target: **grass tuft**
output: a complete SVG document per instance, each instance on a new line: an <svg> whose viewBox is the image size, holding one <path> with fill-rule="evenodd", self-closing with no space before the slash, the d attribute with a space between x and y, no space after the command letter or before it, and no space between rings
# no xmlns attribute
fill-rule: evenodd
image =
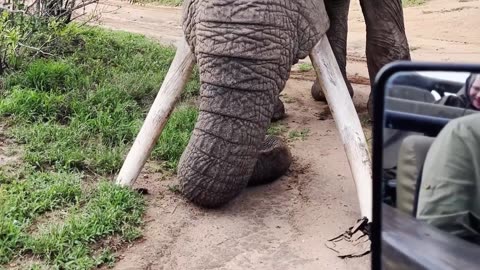
<svg viewBox="0 0 480 270"><path fill-rule="evenodd" d="M25 67L25 71L12 75L8 82L11 87L5 91L6 95L0 102L0 115L11 117L18 125L11 131L15 138L26 145L26 161L40 169L68 169L85 170L97 173L114 173L119 167L128 148L138 132L149 108L152 103L173 59L174 51L171 47L163 47L143 37L122 32L116 33L94 28L80 32L85 48L61 59L38 60ZM181 109L174 113L160 142L170 144L156 148L155 156L166 161L170 168L174 168L190 134L197 116L193 109ZM183 100L187 100L198 95L199 84L197 68L194 72L194 78L183 93Z"/></svg>
<svg viewBox="0 0 480 270"><path fill-rule="evenodd" d="M277 123L272 123L269 127L267 131L267 133L268 135L277 136L283 135L288 129L283 123L275 122Z"/></svg>
<svg viewBox="0 0 480 270"><path fill-rule="evenodd" d="M92 256L93 251L88 244L96 242L99 238L107 235L118 234L122 236L127 232L127 241L131 241L138 237L138 232L133 238L131 231L133 226L140 226L144 209L144 205L138 194L133 193L126 189L117 186L107 182L101 182L98 186L92 193L85 196L80 204L86 204L82 207L73 209L67 219L63 224L52 224L43 229L41 233L37 236L29 239L26 244L26 250L37 256L42 258L53 264L61 267L78 268L84 269L93 268L112 259L104 253L97 257Z"/></svg>
<svg viewBox="0 0 480 270"><path fill-rule="evenodd" d="M47 212L63 206L77 202L81 194L80 180L78 176L62 173L43 173L31 172L26 179L18 181L14 179L9 179L10 184L0 186L0 215L2 218L0 221L0 264L7 263L17 252L23 248L28 237L25 231L28 226L39 216ZM7 178L12 176L3 176Z"/></svg>
<svg viewBox="0 0 480 270"><path fill-rule="evenodd" d="M422 5L426 3L426 0L402 0L402 3L403 7L409 7Z"/></svg>
<svg viewBox="0 0 480 270"><path fill-rule="evenodd" d="M313 69L313 66L309 63L301 63L299 66L299 71L302 72L307 72Z"/></svg>
<svg viewBox="0 0 480 270"><path fill-rule="evenodd" d="M303 139L304 141L309 134L310 132L311 131L307 128L303 128L305 129L297 130L291 130L288 134L288 136L289 140L294 141L300 139L303 141Z"/></svg>
<svg viewBox="0 0 480 270"><path fill-rule="evenodd" d="M167 168L172 169L176 169L181 155L188 143L199 113L198 108L191 106L185 105L177 108L177 110L173 113L164 129L156 146L152 154L154 158L166 161Z"/></svg>
<svg viewBox="0 0 480 270"><path fill-rule="evenodd" d="M44 266L48 269L90 269L104 265L111 265L115 260L114 250L100 245L107 237L118 237L121 243L132 241L142 236L142 218L145 208L145 201L138 193L121 188L106 180L118 171L128 150L132 144L168 70L175 53L174 48L162 46L142 36L92 27L77 27L73 24L62 30L57 43L63 45L50 48L54 56L19 59L16 68L8 71L0 80L0 119L8 124L8 129L4 133L22 147L20 170L3 167L0 174L0 265L7 265L13 261L21 261L25 257L33 257L35 264L29 265L30 269L39 269ZM192 132L199 110L192 105L191 99L196 99L200 86L197 69L182 96L182 106L177 107L168 122L152 157L163 162L169 169L174 170ZM62 214L55 216L56 211Z"/></svg>

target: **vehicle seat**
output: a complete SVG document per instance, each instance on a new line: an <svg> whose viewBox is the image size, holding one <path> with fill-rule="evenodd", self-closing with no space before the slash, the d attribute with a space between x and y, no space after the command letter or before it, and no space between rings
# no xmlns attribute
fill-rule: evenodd
<svg viewBox="0 0 480 270"><path fill-rule="evenodd" d="M414 215L416 208L419 187L420 185L422 169L426 158L427 153L435 138L419 135L412 135L405 138L401 143L398 155L397 171L396 180L397 180L396 187L396 205L399 210L410 215Z"/></svg>
<svg viewBox="0 0 480 270"><path fill-rule="evenodd" d="M427 90L422 89L417 87L401 85L393 85L389 88L388 92L388 96L391 97L402 99L411 100L428 103L434 103L436 100L433 94Z"/></svg>
<svg viewBox="0 0 480 270"><path fill-rule="evenodd" d="M384 169L390 169L397 165L397 161L398 153L400 145L404 138L411 135L420 135L420 133L384 128L383 158ZM408 104L413 101L423 103L433 103L435 99L432 93L417 87L401 85L392 85L387 93L389 97L398 100L403 101ZM412 111L410 112L414 113L415 107L411 107ZM391 103L386 103L387 106Z"/></svg>

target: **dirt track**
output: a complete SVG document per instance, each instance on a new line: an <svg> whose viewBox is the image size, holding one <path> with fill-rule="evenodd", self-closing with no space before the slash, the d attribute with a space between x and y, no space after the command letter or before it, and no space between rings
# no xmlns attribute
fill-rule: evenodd
<svg viewBox="0 0 480 270"><path fill-rule="evenodd" d="M174 177L153 173L148 168L135 185L149 188L150 192L144 240L124 250L115 269L370 269L369 257L341 260L324 245L325 240L350 226L359 216L358 206L355 189L345 154L334 123L325 104L313 101L309 92L314 73L309 72L301 74L294 73L283 94L288 117L282 121L288 130L308 130L307 137L290 142L295 161L289 173L271 185L247 190L231 204L221 210L209 211L192 206L168 188L176 183ZM480 21L480 1L431 0L427 5L405 9L407 32L412 51L412 58L416 60L480 62L480 35L473 34ZM146 6L132 6L122 2L107 1L100 5L99 10L103 11L101 24L109 28L145 34L166 44L174 44L182 32L179 23L180 9ZM352 1L348 52L349 58L348 68L349 76L364 83L367 73L364 53L365 49L365 29L358 2ZM356 91L354 101L361 118L365 116L365 105L369 90L369 86L354 84Z"/></svg>
<svg viewBox="0 0 480 270"><path fill-rule="evenodd" d="M308 129L309 133L305 140L299 139L291 142L292 152L296 159L289 173L273 184L263 187L248 189L231 204L221 210L209 211L192 206L178 196L169 191L168 186L175 185L175 180L168 177L162 181L160 175L145 173L137 182L136 186L149 188L152 193L149 197L150 205L147 216L148 224L145 230L145 240L122 253L124 257L117 265L116 269L320 269L364 269L369 269L368 256L359 259L343 260L336 258L334 252L326 248L324 244L325 239L340 233L358 218L357 201L346 158L331 118L323 121L318 120L318 113L326 109L326 105L312 100L307 91L298 91L299 88L307 89L311 83L307 81L290 81L287 85L284 95L289 116L284 122L290 130L299 130Z"/></svg>
<svg viewBox="0 0 480 270"><path fill-rule="evenodd" d="M480 0L428 0L427 4L416 7L407 7L404 12L407 35L413 60L429 61L464 62L480 62L480 37L475 29L480 25ZM115 0L104 1L96 8L103 13L99 24L110 29L123 30L135 33L139 33L153 38L165 44L175 44L183 33L180 25L181 9L165 7L129 5L124 2ZM351 76L356 75L368 77L365 55L365 27L362 13L358 1L351 1L351 7L349 23L348 50L348 72ZM308 58L303 61L308 62Z"/></svg>

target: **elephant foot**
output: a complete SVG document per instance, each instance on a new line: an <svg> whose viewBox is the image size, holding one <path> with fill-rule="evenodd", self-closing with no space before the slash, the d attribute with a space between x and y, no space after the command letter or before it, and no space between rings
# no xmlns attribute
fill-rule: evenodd
<svg viewBox="0 0 480 270"><path fill-rule="evenodd" d="M278 98L275 104L274 111L271 121L274 122L278 121L285 118L286 114L285 112L285 108L283 102Z"/></svg>
<svg viewBox="0 0 480 270"><path fill-rule="evenodd" d="M315 80L315 81L311 88L311 94L314 99L314 100L319 101L326 102L326 99L323 93L322 88L320 85L318 80Z"/></svg>
<svg viewBox="0 0 480 270"><path fill-rule="evenodd" d="M315 80L315 81L311 88L311 94L314 99L314 100L319 101L326 102L326 98L323 92L323 90L318 80ZM353 88L351 84L347 79L346 81L346 85L350 95L352 98L354 95L354 93Z"/></svg>
<svg viewBox="0 0 480 270"><path fill-rule="evenodd" d="M259 152L259 155L252 175L248 183L249 186L256 186L270 183L274 181L285 174L291 165L293 159L290 151L287 145L280 138L273 136L266 136Z"/></svg>

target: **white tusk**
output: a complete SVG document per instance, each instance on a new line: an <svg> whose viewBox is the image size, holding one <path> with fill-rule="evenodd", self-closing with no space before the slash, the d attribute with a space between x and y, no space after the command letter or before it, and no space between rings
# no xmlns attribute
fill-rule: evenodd
<svg viewBox="0 0 480 270"><path fill-rule="evenodd" d="M152 105L143 125L136 138L116 179L116 183L122 186L132 186L136 180L153 149L167 121L185 86L188 81L194 66L194 56L184 38L182 38L177 49L176 54L162 85Z"/></svg>
<svg viewBox="0 0 480 270"><path fill-rule="evenodd" d="M370 156L364 133L361 124L345 83L343 76L339 68L326 34L317 44L311 52L310 57L315 69L340 134L346 153L355 183L360 206L360 210L362 217L366 217L370 223L372 220L372 173Z"/></svg>

